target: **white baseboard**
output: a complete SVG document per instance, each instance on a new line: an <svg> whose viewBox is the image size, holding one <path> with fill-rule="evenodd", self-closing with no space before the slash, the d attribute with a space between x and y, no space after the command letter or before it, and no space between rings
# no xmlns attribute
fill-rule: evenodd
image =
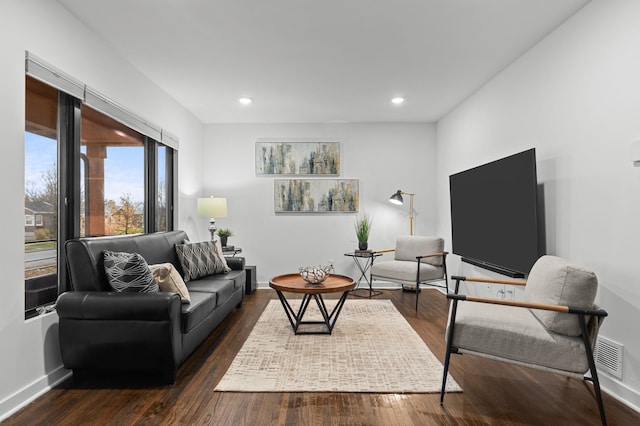
<svg viewBox="0 0 640 426"><path fill-rule="evenodd" d="M616 399L630 408L639 413L640 413L640 392L629 387L615 378L611 377L605 373L598 373L601 389L609 395ZM606 411L606 404L605 406L605 413Z"/></svg>
<svg viewBox="0 0 640 426"><path fill-rule="evenodd" d="M0 402L0 422L13 414L54 387L61 382L71 376L72 372L60 366L58 368L21 389L6 398Z"/></svg>

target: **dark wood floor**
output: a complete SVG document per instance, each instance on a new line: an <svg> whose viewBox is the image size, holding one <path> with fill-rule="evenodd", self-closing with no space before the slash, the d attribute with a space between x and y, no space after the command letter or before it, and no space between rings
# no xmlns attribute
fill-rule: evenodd
<svg viewBox="0 0 640 426"><path fill-rule="evenodd" d="M468 356L453 356L450 371L464 391L446 396L444 407L439 406L439 394L304 393L221 393L212 391L239 350L269 300L276 297L272 290L260 290L245 298L244 306L232 313L180 368L174 385L159 385L144 377L89 377L77 382L69 380L44 395L5 421L8 425L65 424L71 425L92 424L127 425L131 424L298 425L503 425L517 424L538 425L599 425L599 416L591 385L582 381ZM380 298L390 298L439 359L444 359L444 334L447 312L447 300L441 293L431 290L421 293L419 314L414 311L415 294L386 289ZM605 408L610 425L640 424L640 415L605 393ZM420 368L420 360L416 360L416 368Z"/></svg>

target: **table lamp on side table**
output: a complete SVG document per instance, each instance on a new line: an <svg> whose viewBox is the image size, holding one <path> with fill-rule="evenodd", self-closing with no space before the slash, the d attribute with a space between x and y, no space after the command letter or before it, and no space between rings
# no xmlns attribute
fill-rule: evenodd
<svg viewBox="0 0 640 426"><path fill-rule="evenodd" d="M224 197L214 197L213 196L206 198L197 198L197 213L199 217L210 217L208 230L211 235L211 241L213 241L216 233L215 218L224 218L228 216L227 205L227 199Z"/></svg>

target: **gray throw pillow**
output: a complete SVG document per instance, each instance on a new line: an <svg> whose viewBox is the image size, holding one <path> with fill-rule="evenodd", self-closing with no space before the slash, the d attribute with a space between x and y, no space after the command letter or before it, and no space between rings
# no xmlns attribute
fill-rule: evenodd
<svg viewBox="0 0 640 426"><path fill-rule="evenodd" d="M444 240L438 237L407 235L402 235L397 237L396 241L395 256L395 260L417 262L416 257L434 253L442 253L444 250ZM434 256L422 259L421 262L431 264L440 268L443 263L443 256Z"/></svg>
<svg viewBox="0 0 640 426"><path fill-rule="evenodd" d="M143 293L154 292L158 292L159 287L150 271L147 263L143 257L137 253L115 252L106 250L103 252L104 260L104 269L110 285L116 292L139 292Z"/></svg>
<svg viewBox="0 0 640 426"><path fill-rule="evenodd" d="M567 260L555 256L545 255L538 259L531 269L525 288L524 297L525 301L546 304L570 306L576 308L592 309L594 306L598 283L596 276L593 272L577 265L570 264ZM552 311L532 309L532 313L549 329L557 333L569 336L579 336L581 332L577 315Z"/></svg>
<svg viewBox="0 0 640 426"><path fill-rule="evenodd" d="M230 272L227 266L221 255L218 251L214 242L207 241L201 242L176 245L176 254L181 264L184 275L184 281L186 282L209 275Z"/></svg>

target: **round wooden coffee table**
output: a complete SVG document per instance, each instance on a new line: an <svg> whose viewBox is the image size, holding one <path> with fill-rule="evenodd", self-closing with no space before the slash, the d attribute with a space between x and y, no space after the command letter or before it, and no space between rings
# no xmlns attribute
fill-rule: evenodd
<svg viewBox="0 0 640 426"><path fill-rule="evenodd" d="M292 273L273 277L269 285L275 290L281 302L295 334L331 334L341 310L350 292L357 284L351 277L335 274L331 274L320 284L311 284L303 280L300 274ZM315 300L324 320L320 321L301 321L312 298ZM328 312L322 294L343 292L331 313ZM304 294L297 312L291 307L283 293ZM304 324L319 324L324 326L321 330L300 330L299 326Z"/></svg>

